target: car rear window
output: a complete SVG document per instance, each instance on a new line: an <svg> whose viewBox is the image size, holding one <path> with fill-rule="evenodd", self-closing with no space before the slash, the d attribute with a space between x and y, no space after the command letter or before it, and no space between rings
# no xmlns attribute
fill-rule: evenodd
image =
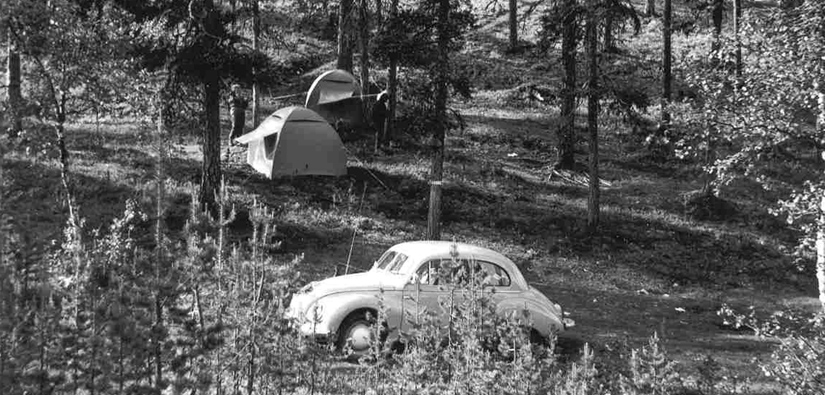
<svg viewBox="0 0 825 395"><path fill-rule="evenodd" d="M378 269L387 271L395 273L401 268L408 257L404 254L394 251L386 251L379 260L377 264Z"/></svg>

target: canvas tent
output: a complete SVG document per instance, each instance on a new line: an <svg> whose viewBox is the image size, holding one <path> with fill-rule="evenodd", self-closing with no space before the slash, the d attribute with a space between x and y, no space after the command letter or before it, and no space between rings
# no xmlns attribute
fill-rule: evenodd
<svg viewBox="0 0 825 395"><path fill-rule="evenodd" d="M336 69L324 73L315 79L307 93L305 106L315 111L330 123L334 123L339 120L343 120L353 124L362 122L362 110L360 98L361 90L357 81L353 75L346 71Z"/></svg>
<svg viewBox="0 0 825 395"><path fill-rule="evenodd" d="M255 169L270 178L282 176L309 175L322 175L339 176L347 174L346 153L340 137L327 121L313 111L306 108L294 106L280 109L268 117L254 130L236 139L237 143L248 144L247 163Z"/></svg>

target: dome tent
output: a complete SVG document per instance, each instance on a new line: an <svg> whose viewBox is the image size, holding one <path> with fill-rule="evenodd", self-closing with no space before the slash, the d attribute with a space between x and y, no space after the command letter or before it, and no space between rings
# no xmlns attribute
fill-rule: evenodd
<svg viewBox="0 0 825 395"><path fill-rule="evenodd" d="M307 91L305 106L315 111L330 123L334 123L340 119L351 123L361 123L362 113L360 96L361 89L355 77L347 71L337 69L325 72L318 76Z"/></svg>
<svg viewBox="0 0 825 395"><path fill-rule="evenodd" d="M237 143L248 144L247 163L256 170L270 178L282 176L309 175L320 175L341 176L347 174L345 149L340 138L333 128L320 115L306 108L294 106L280 109L268 117L254 130L236 139Z"/></svg>

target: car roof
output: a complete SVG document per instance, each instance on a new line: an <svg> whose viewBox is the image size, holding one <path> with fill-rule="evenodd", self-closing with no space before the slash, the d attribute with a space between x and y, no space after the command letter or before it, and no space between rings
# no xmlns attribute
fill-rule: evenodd
<svg viewBox="0 0 825 395"><path fill-rule="evenodd" d="M486 248L463 243L444 241L412 241L398 244L392 247L393 250L401 252L410 257L420 258L426 258L432 256L441 256L450 252L452 246L456 246L459 257L470 256L487 256L496 257L502 259L508 259L501 254Z"/></svg>
<svg viewBox="0 0 825 395"><path fill-rule="evenodd" d="M510 259L503 255L495 251L482 247L470 244L447 241L413 241L397 244L389 249L400 252L408 256L411 261L420 262L435 258L442 258L449 255L452 246L456 247L459 258L468 258L485 259L501 264L506 271L512 276L516 276L512 280L522 288L526 287L526 283L520 271Z"/></svg>

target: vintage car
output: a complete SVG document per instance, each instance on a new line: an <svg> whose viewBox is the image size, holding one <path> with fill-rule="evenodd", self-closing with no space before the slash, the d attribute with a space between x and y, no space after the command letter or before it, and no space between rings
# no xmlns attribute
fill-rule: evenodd
<svg viewBox="0 0 825 395"><path fill-rule="evenodd" d="M309 283L293 295L286 316L294 320L303 334L311 336L322 342L332 342L340 348L348 344L354 354L365 353L369 347L375 321L382 303L386 315L385 324L389 332L387 338L395 340L412 324L405 317L405 311L420 311L424 309L437 315L445 310L439 303L448 295L457 296L455 289L467 284L468 275L472 273L480 280L480 289L491 287L489 294L495 305L496 313L502 315L527 310L532 324L532 333L543 338L574 325L573 321L564 317L562 307L528 284L515 264L500 253L474 245L437 241L417 241L398 244L387 250L374 264L368 272L339 276Z"/></svg>

